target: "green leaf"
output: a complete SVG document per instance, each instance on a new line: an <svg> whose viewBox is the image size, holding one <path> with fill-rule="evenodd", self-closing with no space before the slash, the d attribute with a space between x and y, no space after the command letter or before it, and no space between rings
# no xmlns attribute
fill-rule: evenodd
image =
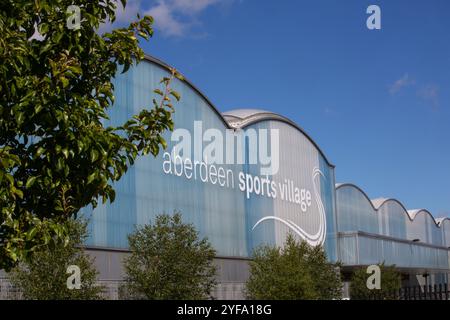
<svg viewBox="0 0 450 320"><path fill-rule="evenodd" d="M70 71L71 70L73 73L77 74L81 74L82 72L82 68L80 66L76 65L72 65L68 67Z"/></svg>
<svg viewBox="0 0 450 320"><path fill-rule="evenodd" d="M33 176L28 178L25 186L27 189L31 187L32 187L32 186L35 182L37 178L37 176Z"/></svg>
<svg viewBox="0 0 450 320"><path fill-rule="evenodd" d="M44 105L40 104L36 106L35 107L35 114L39 113L42 109L44 107L42 106Z"/></svg>
<svg viewBox="0 0 450 320"><path fill-rule="evenodd" d="M39 230L35 227L31 228L29 232L27 234L27 240L30 240L34 238L38 231Z"/></svg>
<svg viewBox="0 0 450 320"><path fill-rule="evenodd" d="M19 189L14 188L16 187L12 187L13 193L17 195L18 197L22 199L23 197L23 192Z"/></svg>
<svg viewBox="0 0 450 320"><path fill-rule="evenodd" d="M67 78L63 77L61 77L60 80L62 83L63 84L63 88L66 88L69 84L69 80Z"/></svg>
<svg viewBox="0 0 450 320"><path fill-rule="evenodd" d="M8 174L5 175L7 180L8 180L10 185L13 186L14 184L14 179L12 175Z"/></svg>
<svg viewBox="0 0 450 320"><path fill-rule="evenodd" d="M179 93L173 90L171 90L170 94L178 101L180 101L181 97Z"/></svg>
<svg viewBox="0 0 450 320"><path fill-rule="evenodd" d="M96 161L98 159L99 155L98 151L94 149L92 149L90 153L90 159L92 163Z"/></svg>
<svg viewBox="0 0 450 320"><path fill-rule="evenodd" d="M41 147L39 147L36 152L36 157L39 157L45 150L45 148Z"/></svg>
<svg viewBox="0 0 450 320"><path fill-rule="evenodd" d="M62 152L65 158L67 159L69 155L69 152L67 148L66 148L62 150Z"/></svg>
<svg viewBox="0 0 450 320"><path fill-rule="evenodd" d="M95 178L96 174L95 172L89 175L87 180L87 184L90 184Z"/></svg>
<svg viewBox="0 0 450 320"><path fill-rule="evenodd" d="M24 118L24 114L23 112L19 112L16 114L16 118L17 124L19 127L23 122Z"/></svg>

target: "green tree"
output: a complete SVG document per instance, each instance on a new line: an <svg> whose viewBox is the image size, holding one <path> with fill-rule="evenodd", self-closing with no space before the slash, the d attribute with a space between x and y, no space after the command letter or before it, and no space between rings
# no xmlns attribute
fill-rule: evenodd
<svg viewBox="0 0 450 320"><path fill-rule="evenodd" d="M380 289L369 289L367 286L367 281L371 274L367 274L367 268L363 267L355 270L351 277L350 288L350 295L351 299L363 300L374 299L379 299L386 300L395 299L395 294L401 287L401 274L396 270L395 265L387 266L383 263L378 265L381 271L380 275L381 279L380 284Z"/></svg>
<svg viewBox="0 0 450 320"><path fill-rule="evenodd" d="M252 260L250 263L250 276L246 284L246 294L249 299L289 300L306 299L332 299L341 297L342 284L339 271L337 269L338 266L327 262L326 254L321 246L312 247L304 241L299 242L289 233L283 248L268 246L267 245L259 247L254 251Z"/></svg>
<svg viewBox="0 0 450 320"><path fill-rule="evenodd" d="M166 214L158 215L153 225L147 225L137 228L135 232L128 236L131 255L125 259L124 264L126 274L123 292L130 297L136 299L153 299L157 300L164 299L174 300L183 299L205 299L211 297L211 291L216 284L216 267L213 262L215 251L206 238L200 239L198 233L192 224L186 224L182 222L182 217L178 212L171 216Z"/></svg>
<svg viewBox="0 0 450 320"><path fill-rule="evenodd" d="M9 273L12 284L21 291L24 299L53 300L80 299L100 299L103 287L96 285L96 278L98 273L93 264L93 260L85 253L81 246L84 242L87 236L87 221L70 219L65 223L70 236L65 241L60 239L48 246L42 247L34 253L33 258L27 262L21 263ZM81 289L67 289L67 280L70 275L66 273L69 265L75 265L79 267L81 272Z"/></svg>
<svg viewBox="0 0 450 320"><path fill-rule="evenodd" d="M88 204L97 205L98 199L114 201L113 181L118 181L138 156L149 153L156 155L166 144L162 136L165 131L173 129L171 96L179 101L180 95L169 87L174 76L181 78L174 70L161 80L162 88L154 91L161 96L160 102L153 98L153 106L149 106L120 126L108 126L107 109L114 104L113 84L112 80L118 72L126 72L131 66L145 58L138 41L148 40L153 34L151 16L139 17L127 27L98 35L99 24L115 20L116 0L2 0L0 4L0 177L0 269L13 267L19 260L27 259L37 247L49 243L53 238L68 235L63 223ZM75 4L80 10L81 23L79 29L69 29L67 23L71 18L71 12L66 9ZM41 37L32 37L37 29ZM120 0L125 7L127 0Z"/></svg>
<svg viewBox="0 0 450 320"><path fill-rule="evenodd" d="M341 299L343 291L343 285L340 272L341 263L332 264L328 262L326 254L322 246L311 247L305 241L301 244L306 248L304 256L309 272L313 280L315 290L319 299L331 300L332 299Z"/></svg>

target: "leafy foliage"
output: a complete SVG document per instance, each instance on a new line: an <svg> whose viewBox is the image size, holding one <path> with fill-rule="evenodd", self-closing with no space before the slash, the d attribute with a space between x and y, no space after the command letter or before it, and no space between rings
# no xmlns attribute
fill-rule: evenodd
<svg viewBox="0 0 450 320"><path fill-rule="evenodd" d="M97 271L93 265L93 261L83 250L80 245L82 244L87 236L87 225L86 221L69 219L66 223L66 227L69 232L68 243L60 239L50 246L44 247L35 252L31 261L19 264L19 266L15 267L10 274L11 281L22 293L24 299L55 300L78 299L99 299L103 287L96 285ZM69 265L77 265L81 271L81 289L68 289L66 281L70 274L65 273Z"/></svg>
<svg viewBox="0 0 450 320"><path fill-rule="evenodd" d="M179 101L180 96L169 87L173 77L183 78L174 70L161 80L162 90L155 90L161 101L154 99L152 108L144 110L122 125L117 127L107 126L107 110L114 102L112 78L120 71L126 72L130 66L144 59L144 54L139 45L139 39L148 40L153 34L151 17L146 16L124 28L119 28L101 35L97 31L101 23L115 21L116 0L91 1L87 0L1 0L0 8L0 115L0 268L9 269L20 260L25 260L39 247L67 234L64 221L76 215L79 210L89 204L96 206L98 199L114 201L115 195L112 182L119 180L138 156L149 153L156 155L166 144L162 136L164 131L173 129L171 96ZM71 30L67 28L67 8L71 5L78 5L82 18L80 28ZM41 38L32 37L37 29ZM125 7L127 0L120 0Z"/></svg>
<svg viewBox="0 0 450 320"><path fill-rule="evenodd" d="M380 268L381 274L380 289L368 289L367 284L367 280L371 274L366 273L367 268L358 268L352 275L350 286L350 295L351 299L367 300L372 299L377 299L386 300L395 299L394 293L398 291L401 287L401 274L396 269L394 265L388 267L383 263L378 265Z"/></svg>
<svg viewBox="0 0 450 320"><path fill-rule="evenodd" d="M342 289L342 285L339 271L337 269L338 266L327 262L326 254L321 246L312 247L304 241L299 242L289 233L283 248L267 246L262 246L256 249L253 254L253 258L250 264L250 276L246 284L246 294L249 299L287 300L308 299L333 299L341 297Z"/></svg>
<svg viewBox="0 0 450 320"><path fill-rule="evenodd" d="M210 297L211 291L216 283L215 277L216 268L213 262L215 251L206 238L199 239L198 234L193 225L183 223L180 213L176 213L172 216L165 214L157 216L154 225L146 225L138 228L133 234L129 235L129 243L132 254L124 261L126 273L126 282L123 292L136 299L168 299L172 300L185 299L205 299Z"/></svg>

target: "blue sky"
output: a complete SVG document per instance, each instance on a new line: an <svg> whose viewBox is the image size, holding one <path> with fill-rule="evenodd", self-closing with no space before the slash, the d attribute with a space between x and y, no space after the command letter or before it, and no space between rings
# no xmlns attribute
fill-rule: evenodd
<svg viewBox="0 0 450 320"><path fill-rule="evenodd" d="M372 197L393 197L398 199L408 208L427 208L436 216L450 215L450 0L373 0L369 1L361 0L178 0L131 1L126 12L121 14L120 21L128 21L138 11L155 16L155 36L143 46L146 52L157 57L178 69L208 96L221 112L236 108L258 108L277 112L293 120L306 130L321 147L331 162L336 165L336 182L354 182ZM381 30L368 30L366 26L367 6L375 4L381 8Z"/></svg>

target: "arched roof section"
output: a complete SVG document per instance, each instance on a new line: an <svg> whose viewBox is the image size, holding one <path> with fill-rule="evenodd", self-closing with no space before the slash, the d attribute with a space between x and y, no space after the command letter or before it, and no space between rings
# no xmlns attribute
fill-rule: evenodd
<svg viewBox="0 0 450 320"><path fill-rule="evenodd" d="M329 166L335 167L328 159L318 145L303 129L290 119L275 113L268 111L256 109L239 109L226 112L222 114L202 91L201 91L183 75L184 79L183 82L196 92L200 96L204 99L211 108L219 117L228 129L244 128L250 125L258 122L272 120L284 122L292 126L303 134L315 147L326 161ZM145 55L144 60L159 66L169 72L172 68L171 66L160 60L150 55Z"/></svg>
<svg viewBox="0 0 450 320"><path fill-rule="evenodd" d="M232 128L220 112L204 93L199 90L196 86L183 75L183 82L195 92L202 98L206 101L206 103L210 106L212 110L219 118L222 121L226 128L228 128L232 129ZM149 55L145 55L144 60L148 62L152 63L169 72L171 71L172 67L164 62L156 58Z"/></svg>
<svg viewBox="0 0 450 320"><path fill-rule="evenodd" d="M441 218L436 218L436 222L441 226L443 226L444 223L450 224L450 218L448 217L439 217Z"/></svg>
<svg viewBox="0 0 450 320"><path fill-rule="evenodd" d="M367 200L375 211L378 212L380 208L389 202L395 202L399 204L403 209L404 213L410 221L414 221L415 217L419 214L428 214L432 219L436 227L440 227L444 219L445 220L450 220L450 219L445 217L438 221L429 211L425 209L421 209L407 210L403 204L398 200L394 198L382 198L370 199L366 193L362 189L356 185L349 183L341 183L336 185L336 191L341 188L346 187L351 187L357 190L364 195Z"/></svg>
<svg viewBox="0 0 450 320"><path fill-rule="evenodd" d="M439 226L439 223L429 211L425 209L414 209L412 210L408 210L408 214L410 215L412 220L413 220L420 214L424 214L429 216L434 222L436 226Z"/></svg>
<svg viewBox="0 0 450 320"><path fill-rule="evenodd" d="M329 166L334 167L334 166L328 159L324 153L315 141L298 125L293 121L283 116L273 112L257 109L237 109L229 111L223 113L224 118L228 121L231 127L236 128L244 128L256 123L264 121L271 121L269 120L279 121L287 124L293 127L297 130L309 140L319 152L325 160Z"/></svg>

